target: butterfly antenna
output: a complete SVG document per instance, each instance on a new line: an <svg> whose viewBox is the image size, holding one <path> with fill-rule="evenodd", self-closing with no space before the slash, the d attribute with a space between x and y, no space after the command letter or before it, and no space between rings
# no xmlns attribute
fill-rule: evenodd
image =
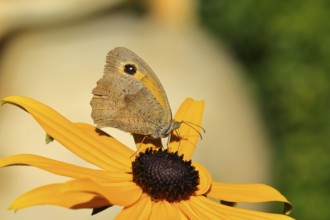
<svg viewBox="0 0 330 220"><path fill-rule="evenodd" d="M199 134L201 140L202 140L202 136L201 132L196 129L195 127L196 127L200 128L203 132L204 133L206 132L204 128L201 126L197 124L190 122L186 121L182 121L182 123L183 123L190 127L194 130Z"/></svg>

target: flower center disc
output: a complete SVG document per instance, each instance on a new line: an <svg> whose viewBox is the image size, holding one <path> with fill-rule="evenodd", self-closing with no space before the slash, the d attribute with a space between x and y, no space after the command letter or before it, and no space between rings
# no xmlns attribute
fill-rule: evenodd
<svg viewBox="0 0 330 220"><path fill-rule="evenodd" d="M191 165L191 161L184 161L182 156L178 156L177 152L173 153L169 152L165 149L154 150L150 148L145 151L146 152L140 154L132 164L133 177L133 181L142 188L145 193L149 194L152 199L156 201L165 200L169 202L177 202L183 200L187 200L197 189L199 182L199 178L198 171Z"/></svg>

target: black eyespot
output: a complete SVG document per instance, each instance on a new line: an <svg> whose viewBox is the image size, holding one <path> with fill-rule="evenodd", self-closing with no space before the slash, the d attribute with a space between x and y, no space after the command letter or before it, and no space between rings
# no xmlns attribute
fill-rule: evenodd
<svg viewBox="0 0 330 220"><path fill-rule="evenodd" d="M137 69L135 65L131 64L126 64L124 67L124 72L128 74L131 74L132 75L136 73Z"/></svg>

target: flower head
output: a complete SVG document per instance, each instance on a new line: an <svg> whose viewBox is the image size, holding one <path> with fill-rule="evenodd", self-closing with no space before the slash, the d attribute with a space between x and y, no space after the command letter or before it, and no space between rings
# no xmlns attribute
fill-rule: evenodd
<svg viewBox="0 0 330 220"><path fill-rule="evenodd" d="M199 178L198 171L191 165L191 161L183 161L183 155L179 156L177 152L173 153L162 149L154 150L150 148L138 156L132 164L133 181L140 186L142 190L150 196L152 200L157 201L165 200L169 202L179 202L182 200L187 200L197 189L199 182Z"/></svg>
<svg viewBox="0 0 330 220"><path fill-rule="evenodd" d="M2 103L10 103L20 107L30 113L50 137L59 142L66 148L86 161L95 165L98 169L87 168L35 155L21 154L0 159L0 166L21 165L34 166L52 173L72 178L69 182L49 184L32 190L18 197L9 208L15 210L37 205L50 204L72 209L91 208L94 214L113 205L123 206L122 210L115 219L217 219L249 220L267 219L286 220L293 219L286 215L291 211L291 205L284 196L270 186L259 184L229 184L213 181L207 169L201 165L190 160L199 136L195 129L183 123L177 132L181 138L172 138L167 149L159 148L159 140L146 140L142 142L138 135L134 136L138 149L137 153L102 131L90 125L82 123L73 123L48 106L29 98L16 96L4 98ZM216 200L235 202L262 202L275 201L284 202L286 209L284 214L265 213L227 206L215 201ZM204 102L186 99L174 117L178 121L188 121L198 125L201 124ZM176 136L175 131L172 136Z"/></svg>

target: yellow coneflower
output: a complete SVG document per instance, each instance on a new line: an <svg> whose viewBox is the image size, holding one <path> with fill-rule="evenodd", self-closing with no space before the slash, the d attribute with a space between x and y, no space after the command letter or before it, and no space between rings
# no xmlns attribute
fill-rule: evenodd
<svg viewBox="0 0 330 220"><path fill-rule="evenodd" d="M12 96L3 99L2 104L11 103L24 109L31 114L49 136L60 143L69 150L86 161L95 165L100 169L87 168L35 155L15 155L0 159L0 166L21 165L34 166L52 173L73 178L69 182L49 184L32 190L20 196L11 204L10 209L15 210L37 205L50 204L72 209L91 208L94 214L115 204L124 207L115 219L219 219L242 220L288 220L293 218L287 216L291 209L291 205L285 197L272 187L261 184L230 184L218 182L214 182L206 168L190 159L198 140L198 135L195 128L183 123L177 132L171 135L179 134L182 139L170 141L167 149L160 148L150 140L146 143L136 143L139 148L137 153L107 134L91 125L80 123L73 123L51 108L28 97ZM276 201L285 203L285 214L277 214L254 211L228 206L214 200L234 202L261 202ZM200 126L204 108L204 102L186 99L179 109L174 118L178 121L187 121Z"/></svg>

